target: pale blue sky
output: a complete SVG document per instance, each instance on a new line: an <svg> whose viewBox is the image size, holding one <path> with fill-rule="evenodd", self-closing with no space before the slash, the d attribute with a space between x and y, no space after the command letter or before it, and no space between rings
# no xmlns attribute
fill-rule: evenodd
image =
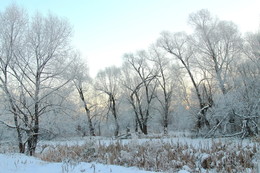
<svg viewBox="0 0 260 173"><path fill-rule="evenodd" d="M134 52L140 49L145 49L157 39L161 31L166 30L174 32L184 30L188 32L190 27L187 24L188 15L201 9L206 8L213 14L224 20L231 20L239 26L241 32L251 31L255 31L259 28L260 20L260 0L0 0L0 11L13 2L15 2L23 7L31 13L38 11L42 13L46 13L50 11L55 14L67 18L73 26L74 32L73 44L79 49L82 54L83 58L87 59L90 70L90 74L94 77L98 70L102 69L107 66L115 65L120 66L123 53Z"/></svg>

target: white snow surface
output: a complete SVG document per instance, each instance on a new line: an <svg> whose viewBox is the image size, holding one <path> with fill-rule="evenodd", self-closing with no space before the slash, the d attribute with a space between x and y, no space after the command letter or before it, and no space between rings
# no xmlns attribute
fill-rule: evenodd
<svg viewBox="0 0 260 173"><path fill-rule="evenodd" d="M112 165L106 165L95 163L88 163L82 162L76 163L68 160L61 163L50 163L42 161L36 158L27 156L22 154L0 154L0 173L94 173L92 172L101 173L151 173L153 172L139 170L138 168L132 167L128 168L120 166Z"/></svg>
<svg viewBox="0 0 260 173"><path fill-rule="evenodd" d="M189 172L185 170L181 170L177 173L189 173Z"/></svg>

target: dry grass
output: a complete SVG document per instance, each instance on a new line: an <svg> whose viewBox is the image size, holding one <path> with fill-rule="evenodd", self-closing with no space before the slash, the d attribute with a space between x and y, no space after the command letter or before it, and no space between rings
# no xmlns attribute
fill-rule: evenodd
<svg viewBox="0 0 260 173"><path fill-rule="evenodd" d="M60 162L66 159L71 159L76 161L93 162L126 166L136 166L143 169L153 171L164 171L175 172L185 167L190 169L193 172L201 172L202 169L210 170L214 170L218 172L244 172L249 170L254 171L256 169L253 163L254 155L258 152L258 144L243 146L237 143L216 142L212 141L212 144L206 147L204 146L195 147L192 145L177 143L154 143L149 141L142 144L129 143L125 144L118 142L106 146L99 144L87 143L82 146L47 146L45 151L38 156L43 160L51 162Z"/></svg>

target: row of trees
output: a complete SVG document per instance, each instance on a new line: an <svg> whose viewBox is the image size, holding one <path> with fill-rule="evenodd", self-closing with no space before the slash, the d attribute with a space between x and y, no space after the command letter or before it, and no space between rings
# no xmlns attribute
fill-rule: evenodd
<svg viewBox="0 0 260 173"><path fill-rule="evenodd" d="M164 32L155 43L151 45L149 49L123 55L122 67L108 67L100 71L93 80L88 75L88 68L80 56L70 44L71 34L71 27L66 20L52 15L44 16L38 13L30 18L24 9L12 5L0 14L0 67L1 109L0 122L6 126L16 130L20 152L26 152L31 155L35 152L39 136L44 134L42 122L49 122L47 118L54 118L58 115L67 115L75 117L83 113L87 121L85 125L89 135L94 136L99 131L102 124L111 124L112 117L114 136L118 136L126 127L147 135L150 129L161 128L164 134L168 134L169 128L173 121L184 121L184 111L189 113L189 121L193 123L191 129L195 129L197 134L209 137L215 135L229 136L236 135L243 137L258 134L258 121L260 109L260 33L250 33L242 36L234 23L220 20L211 16L208 10L201 10L189 15L189 23L194 29L193 34ZM61 118L59 123L66 121ZM107 125L106 131L111 130ZM77 127L79 131L83 127ZM47 130L55 129L54 127Z"/></svg>

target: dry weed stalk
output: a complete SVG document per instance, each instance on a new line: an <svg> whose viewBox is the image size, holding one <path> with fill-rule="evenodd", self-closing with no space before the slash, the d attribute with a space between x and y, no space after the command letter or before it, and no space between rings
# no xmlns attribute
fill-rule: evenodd
<svg viewBox="0 0 260 173"><path fill-rule="evenodd" d="M201 172L202 168L208 170L213 169L218 172L242 172L249 168L252 170L256 170L252 161L254 156L258 152L258 144L244 146L238 143L231 143L219 141L212 141L210 145L204 146L201 144L195 147L191 145L179 143L153 143L149 141L141 144L130 143L124 144L117 142L109 145L95 144L88 144L81 146L59 146L50 149L39 156L43 160L55 162L60 162L66 159L70 159L87 162L93 162L93 161L105 164L113 164L125 166L137 166L137 167L152 171L176 171L183 168L185 166L190 168L194 172Z"/></svg>

